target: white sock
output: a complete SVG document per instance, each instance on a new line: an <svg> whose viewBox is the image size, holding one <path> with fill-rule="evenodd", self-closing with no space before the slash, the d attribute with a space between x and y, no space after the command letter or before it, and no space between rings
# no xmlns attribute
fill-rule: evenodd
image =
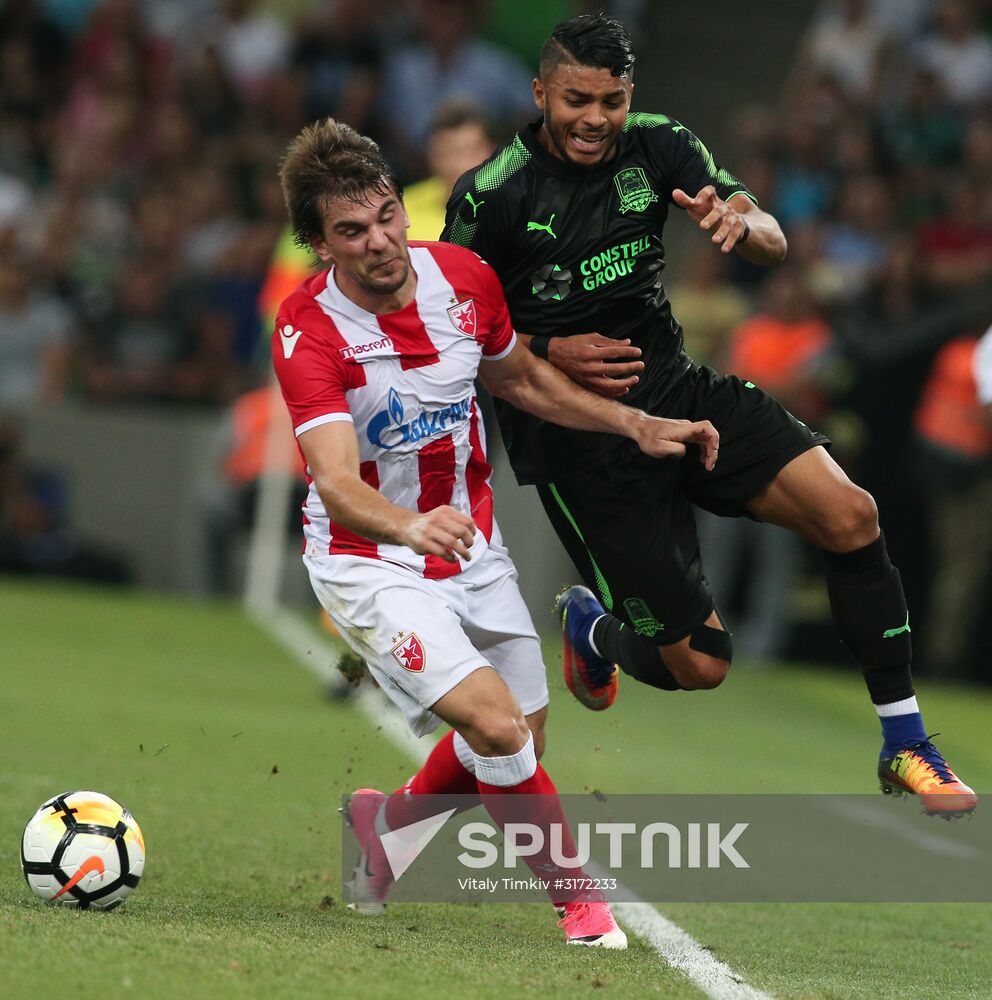
<svg viewBox="0 0 992 1000"><path fill-rule="evenodd" d="M592 650L601 658L605 658L594 642L594 635L595 627L599 620L606 617L605 614L596 618L592 624L591 628L590 628L587 641Z"/></svg>
<svg viewBox="0 0 992 1000"><path fill-rule="evenodd" d="M456 731L453 738L453 749L458 760L467 771L473 774L475 773L475 755L471 748L461 735Z"/></svg>
<svg viewBox="0 0 992 1000"><path fill-rule="evenodd" d="M532 734L528 733L527 743L516 754L497 757L491 757L475 754L475 773L480 782L501 787L511 787L526 781L534 775L538 767Z"/></svg>
<svg viewBox="0 0 992 1000"><path fill-rule="evenodd" d="M900 701L884 704L875 705L879 717L884 718L919 713L919 707L915 695Z"/></svg>

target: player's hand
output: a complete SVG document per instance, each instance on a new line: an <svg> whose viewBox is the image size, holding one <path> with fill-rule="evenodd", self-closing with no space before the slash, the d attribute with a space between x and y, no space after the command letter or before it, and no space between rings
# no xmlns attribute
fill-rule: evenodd
<svg viewBox="0 0 992 1000"><path fill-rule="evenodd" d="M639 422L633 437L643 452L654 457L664 458L673 456L678 457L685 455L687 444L699 445L701 460L708 471L712 471L717 461L719 448L719 434L709 420L695 421L654 417L641 413L638 418Z"/></svg>
<svg viewBox="0 0 992 1000"><path fill-rule="evenodd" d="M615 398L625 395L639 380L638 373L644 369L644 363L640 361L641 349L630 345L630 340L613 340L598 333L589 333L562 337L551 337L549 343L548 360L577 383L587 389L607 398Z"/></svg>
<svg viewBox="0 0 992 1000"><path fill-rule="evenodd" d="M470 560L469 550L474 540L476 525L470 516L450 506L444 505L412 517L402 531L403 543L419 554L431 554L439 556L449 562L455 562L457 556Z"/></svg>
<svg viewBox="0 0 992 1000"><path fill-rule="evenodd" d="M721 199L712 185L707 185L699 191L695 198L691 198L681 189L673 190L672 197L675 204L686 210L690 217L705 231L712 231L711 239L713 243L719 245L723 253L730 253L747 228L747 224L742 213L737 212L729 203Z"/></svg>

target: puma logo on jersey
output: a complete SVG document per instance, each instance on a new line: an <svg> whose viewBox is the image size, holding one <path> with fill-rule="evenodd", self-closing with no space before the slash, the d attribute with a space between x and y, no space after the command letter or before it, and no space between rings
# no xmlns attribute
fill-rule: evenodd
<svg viewBox="0 0 992 1000"><path fill-rule="evenodd" d="M478 209L485 203L485 200L476 202L471 192L466 192L465 198L469 203L473 211L473 219L477 216Z"/></svg>
<svg viewBox="0 0 992 1000"><path fill-rule="evenodd" d="M549 234L553 239L557 238L551 227L557 213L552 213L550 218L546 224L542 224L536 221L529 221L527 224L527 231L543 231Z"/></svg>
<svg viewBox="0 0 992 1000"><path fill-rule="evenodd" d="M284 356L287 360L291 358L297 343L302 334L302 331L294 331L293 327L287 324L280 330L280 334Z"/></svg>

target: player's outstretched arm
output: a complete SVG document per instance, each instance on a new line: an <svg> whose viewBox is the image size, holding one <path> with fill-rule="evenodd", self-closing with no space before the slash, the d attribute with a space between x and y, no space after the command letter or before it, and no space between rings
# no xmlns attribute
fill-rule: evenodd
<svg viewBox="0 0 992 1000"><path fill-rule="evenodd" d="M453 563L457 556L468 559L476 528L471 516L446 505L421 514L394 504L360 478L359 449L353 425L350 421L334 421L311 429L300 435L299 441L325 509L332 520L371 541L409 546L417 554L435 554Z"/></svg>
<svg viewBox="0 0 992 1000"><path fill-rule="evenodd" d="M786 257L787 241L775 217L762 210L743 193L731 198L729 202L720 198L712 185L706 185L693 198L680 188L671 192L674 203L684 209L701 229L711 233L711 239L725 254L734 249L745 259L756 264L769 266L781 263Z"/></svg>
<svg viewBox="0 0 992 1000"><path fill-rule="evenodd" d="M686 445L693 444L700 446L701 459L709 471L715 466L719 445L719 434L709 421L674 420L650 416L642 411L602 397L582 388L551 364L535 356L519 341L510 353L499 360L481 362L480 375L490 393L541 418L569 428L617 434L632 438L645 453L657 457L681 456L686 453Z"/></svg>

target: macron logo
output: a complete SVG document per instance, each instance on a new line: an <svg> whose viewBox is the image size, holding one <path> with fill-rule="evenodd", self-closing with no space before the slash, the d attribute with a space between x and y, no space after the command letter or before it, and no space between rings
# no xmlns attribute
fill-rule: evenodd
<svg viewBox="0 0 992 1000"><path fill-rule="evenodd" d="M394 878L398 880L428 845L457 809L453 809L381 835L380 840Z"/></svg>
<svg viewBox="0 0 992 1000"><path fill-rule="evenodd" d="M343 359L348 360L364 355L372 355L389 353L393 353L394 349L393 343L390 337L386 336L378 340L369 343L354 345L339 349Z"/></svg>
<svg viewBox="0 0 992 1000"><path fill-rule="evenodd" d="M285 359L290 359L297 343L302 334L302 331L294 331L293 326L286 324L280 331L280 335Z"/></svg>

